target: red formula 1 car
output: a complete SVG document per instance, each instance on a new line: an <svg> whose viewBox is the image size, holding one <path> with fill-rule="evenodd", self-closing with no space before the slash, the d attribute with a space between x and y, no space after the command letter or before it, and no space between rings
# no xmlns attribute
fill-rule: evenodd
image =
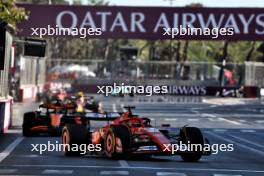
<svg viewBox="0 0 264 176"><path fill-rule="evenodd" d="M66 156L71 155L76 155L87 154L76 149L76 146L87 145L101 146L101 152L96 152L96 154L103 154L109 157L124 156L130 155L145 154L150 156L153 155L172 155L177 154L181 156L184 161L194 162L199 160L204 155L209 155L210 153L202 150L192 151L179 151L181 150L174 151L175 147L175 144L194 144L202 146L209 141L204 138L200 130L194 127L182 127L177 135L170 134L170 131L165 129L159 129L152 127L150 118L143 118L132 114L131 109L135 107L124 107L129 110L115 117L110 113L104 115L100 114L94 114L97 116L92 116L88 115L82 116L77 115L65 116L65 125L62 132L62 143L64 147L64 153ZM101 121L108 121L107 125L101 128L91 129L90 124L90 120Z"/></svg>

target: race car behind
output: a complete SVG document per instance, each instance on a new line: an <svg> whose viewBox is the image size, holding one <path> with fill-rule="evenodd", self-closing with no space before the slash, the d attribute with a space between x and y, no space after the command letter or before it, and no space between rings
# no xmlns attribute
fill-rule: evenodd
<svg viewBox="0 0 264 176"><path fill-rule="evenodd" d="M74 111L75 106L72 104L65 104L63 103L59 100L54 100L54 101L47 103L42 104L39 106L39 110L35 111L29 112L24 113L22 128L23 135L26 136L30 136L42 133L48 133L52 135L60 135L62 128L64 125L63 121L61 120L63 115L70 112L71 110Z"/></svg>

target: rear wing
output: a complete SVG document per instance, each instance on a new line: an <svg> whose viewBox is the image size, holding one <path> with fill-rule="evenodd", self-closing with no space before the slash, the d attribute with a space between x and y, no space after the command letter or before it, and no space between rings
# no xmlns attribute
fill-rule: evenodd
<svg viewBox="0 0 264 176"><path fill-rule="evenodd" d="M95 121L111 121L116 119L120 117L120 113L116 112L112 112L98 113L91 112L87 112L85 113L81 113L67 114L63 116L63 119L66 121L70 121L68 120L74 119L78 117L82 119L80 120L92 121L90 120Z"/></svg>
<svg viewBox="0 0 264 176"><path fill-rule="evenodd" d="M74 103L64 103L60 100L55 100L53 101L48 103L44 103L39 105L39 110L40 108L53 109L64 109L66 110L71 109L75 109L76 107Z"/></svg>

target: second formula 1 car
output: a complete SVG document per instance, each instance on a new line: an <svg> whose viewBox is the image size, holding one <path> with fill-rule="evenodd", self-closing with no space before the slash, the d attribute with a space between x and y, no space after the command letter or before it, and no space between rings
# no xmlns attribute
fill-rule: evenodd
<svg viewBox="0 0 264 176"><path fill-rule="evenodd" d="M62 119L63 114L68 113L69 110L74 110L75 106L72 104L65 104L63 103L59 100L54 100L54 101L47 103L42 104L39 106L39 110L25 113L23 118L22 131L24 136L30 136L35 135L41 133L48 133L54 135L59 135L61 132L62 128L64 125L61 119Z"/></svg>
<svg viewBox="0 0 264 176"><path fill-rule="evenodd" d="M76 115L64 116L65 125L62 132L62 143L64 147L64 153L66 156L71 155L77 155L86 154L76 149L76 146L89 145L101 146L101 152L96 152L96 154L102 154L108 157L112 157L134 155L149 155L147 156L156 155L173 155L177 154L181 156L184 161L193 162L197 161L204 155L209 155L210 153L202 150L192 151L185 151L175 150L175 144L183 144L187 145L194 144L202 146L206 143L208 143L208 140L204 138L200 129L193 127L182 127L177 135L170 134L170 131L165 129L158 129L152 126L150 118L145 118L134 115L131 110L135 107L124 107L129 110L114 116L112 112L103 114L95 113L92 115L87 114L83 116ZM98 121L107 121L107 125L100 128L91 128L90 123L91 120ZM75 149L73 151L74 145Z"/></svg>
<svg viewBox="0 0 264 176"><path fill-rule="evenodd" d="M102 112L102 103L98 102L97 102L92 98L85 100L85 103L81 104L78 104L78 102L75 97L70 97L62 101L59 99L54 99L40 105L38 110L37 111L27 112L24 114L22 127L22 131L24 136L29 136L36 135L42 133L50 134L54 136L56 136L60 135L64 124L62 117L67 114L77 114L81 115L85 113L86 111L93 112ZM77 111L79 106L81 106L82 111L80 112Z"/></svg>

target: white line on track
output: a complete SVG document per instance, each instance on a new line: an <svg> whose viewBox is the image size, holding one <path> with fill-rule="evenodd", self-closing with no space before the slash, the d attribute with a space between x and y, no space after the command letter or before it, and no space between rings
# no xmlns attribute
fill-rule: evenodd
<svg viewBox="0 0 264 176"><path fill-rule="evenodd" d="M242 129L239 131L246 133L255 133L256 131L255 130L247 129Z"/></svg>
<svg viewBox="0 0 264 176"><path fill-rule="evenodd" d="M186 119L191 122L196 122L200 120L196 118L194 119Z"/></svg>
<svg viewBox="0 0 264 176"><path fill-rule="evenodd" d="M257 120L254 122L259 123L264 123L264 120Z"/></svg>
<svg viewBox="0 0 264 176"><path fill-rule="evenodd" d="M222 117L228 117L226 118L231 117L237 117L241 118L239 117L252 118L253 117L258 118L262 118L263 116L263 114L242 114L234 113L236 114L229 113L227 114L221 114Z"/></svg>
<svg viewBox="0 0 264 176"><path fill-rule="evenodd" d="M225 174L215 174L212 176L243 176L241 175L237 175Z"/></svg>
<svg viewBox="0 0 264 176"><path fill-rule="evenodd" d="M31 158L43 157L41 155L31 154L26 154L24 155L15 155L18 157Z"/></svg>
<svg viewBox="0 0 264 176"><path fill-rule="evenodd" d="M0 153L0 162L1 162L7 157L11 154L11 153L16 147L24 138L25 137L19 137L17 138L8 146Z"/></svg>
<svg viewBox="0 0 264 176"><path fill-rule="evenodd" d="M221 172L235 172L254 173L264 173L264 170L259 170L241 169L234 169L216 168L190 168L174 167L170 168L162 167L150 167L138 166L134 166L132 167L124 167L121 169L132 169L153 170L166 170L185 171L202 171ZM85 165L79 166L81 165L32 165L34 164L26 165L14 165L8 164L10 165L1 165L1 167L26 167L33 168L31 167L42 168L40 167L47 168L49 167L54 168L94 168L115 169L120 169L120 166L100 166L92 165L94 166Z"/></svg>
<svg viewBox="0 0 264 176"><path fill-rule="evenodd" d="M228 135L234 138L247 143L250 144L254 145L261 148L264 148L264 146L259 144L252 141L250 141L246 139L238 137L233 135Z"/></svg>
<svg viewBox="0 0 264 176"><path fill-rule="evenodd" d="M129 172L127 171L100 171L100 175L129 175Z"/></svg>
<svg viewBox="0 0 264 176"><path fill-rule="evenodd" d="M203 113L202 114L203 117L208 117L215 118L217 116L213 114Z"/></svg>
<svg viewBox="0 0 264 176"><path fill-rule="evenodd" d="M67 174L73 174L73 170L52 170L46 169L41 173L44 174L64 174L62 175Z"/></svg>
<svg viewBox="0 0 264 176"><path fill-rule="evenodd" d="M208 118L208 120L213 122L220 121L218 119L212 118Z"/></svg>
<svg viewBox="0 0 264 176"><path fill-rule="evenodd" d="M0 169L0 174L9 174L7 175L12 174L18 171L17 170L17 169Z"/></svg>
<svg viewBox="0 0 264 176"><path fill-rule="evenodd" d="M213 129L214 132L226 132L228 130L226 129Z"/></svg>
<svg viewBox="0 0 264 176"><path fill-rule="evenodd" d="M156 175L159 176L188 176L184 173L172 172L157 172Z"/></svg>
<svg viewBox="0 0 264 176"><path fill-rule="evenodd" d="M241 120L237 120L242 123L246 123L246 120L240 119Z"/></svg>
<svg viewBox="0 0 264 176"><path fill-rule="evenodd" d="M120 160L118 161L122 168L123 167L129 167L128 163L126 163L128 162L124 160Z"/></svg>
<svg viewBox="0 0 264 176"><path fill-rule="evenodd" d="M242 125L242 123L231 120L220 117L218 118L220 121L224 121L235 125Z"/></svg>
<svg viewBox="0 0 264 176"><path fill-rule="evenodd" d="M209 107L213 108L218 106L216 105L212 105L210 106Z"/></svg>
<svg viewBox="0 0 264 176"><path fill-rule="evenodd" d="M177 121L177 118L166 118L163 120L168 121Z"/></svg>
<svg viewBox="0 0 264 176"><path fill-rule="evenodd" d="M167 113L156 113L148 112L150 113L141 112L143 113L137 112L140 113L141 116L145 116L158 117L197 117L197 114L187 114L179 113L175 114Z"/></svg>
<svg viewBox="0 0 264 176"><path fill-rule="evenodd" d="M244 148L248 150L256 153L260 155L264 156L264 152L260 150L258 150L254 148L248 146L234 141L230 139L225 138L219 135L213 133L209 131L206 131L207 134L211 134L210 135L219 139L227 142L231 144L234 144L241 147L242 148Z"/></svg>

